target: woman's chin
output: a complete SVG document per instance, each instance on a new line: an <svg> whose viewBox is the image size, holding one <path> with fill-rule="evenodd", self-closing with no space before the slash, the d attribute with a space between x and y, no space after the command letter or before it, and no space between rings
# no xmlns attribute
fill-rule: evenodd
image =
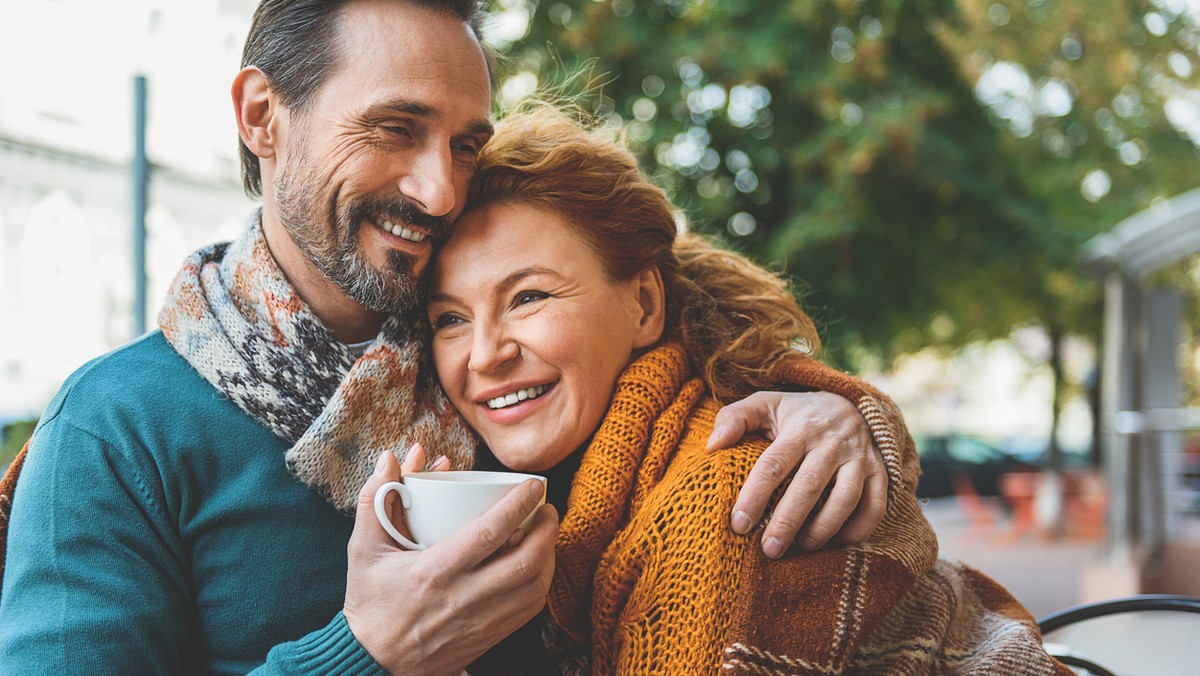
<svg viewBox="0 0 1200 676"><path fill-rule="evenodd" d="M512 471L534 473L549 470L559 463L563 458L546 453L530 452L529 448L519 449L512 449L512 453L507 449L499 449L492 447L492 452L495 458L505 467Z"/></svg>

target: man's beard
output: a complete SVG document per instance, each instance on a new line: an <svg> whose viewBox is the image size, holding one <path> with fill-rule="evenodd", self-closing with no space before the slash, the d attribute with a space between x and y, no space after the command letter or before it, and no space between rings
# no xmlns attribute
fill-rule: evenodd
<svg viewBox="0 0 1200 676"><path fill-rule="evenodd" d="M400 314L417 307L423 299L422 281L415 272L416 257L401 251L388 250L386 263L382 269L373 266L360 247L359 230L367 219L376 222L381 216L397 224L415 226L429 233L431 245L444 240L449 235L449 221L423 213L409 201L399 198L366 197L339 205L336 192L328 194L327 204L321 204L327 183L304 158L292 165L283 166L273 185L279 219L295 244L321 271L351 298L370 310L383 314Z"/></svg>

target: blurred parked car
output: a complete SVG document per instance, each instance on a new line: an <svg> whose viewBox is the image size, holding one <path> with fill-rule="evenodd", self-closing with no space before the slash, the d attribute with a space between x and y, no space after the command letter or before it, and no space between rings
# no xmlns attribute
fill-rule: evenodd
<svg viewBox="0 0 1200 676"><path fill-rule="evenodd" d="M1048 451L1047 441L1044 437L1016 436L998 440L995 445L1003 452L1025 462L1043 467L1048 465ZM1087 468L1091 466L1090 447L1071 447L1060 445L1059 452L1059 460L1063 469Z"/></svg>
<svg viewBox="0 0 1200 676"><path fill-rule="evenodd" d="M977 438L963 435L917 437L916 442L922 470L917 496L930 498L954 495L954 477L958 474L966 475L978 495L994 496L1000 495L999 484L1001 475L1011 472L1034 472L1039 469L1038 465L1021 459Z"/></svg>

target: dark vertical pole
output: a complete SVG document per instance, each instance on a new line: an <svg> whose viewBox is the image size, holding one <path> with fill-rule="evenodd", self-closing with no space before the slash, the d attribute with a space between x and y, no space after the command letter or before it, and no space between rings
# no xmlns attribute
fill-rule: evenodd
<svg viewBox="0 0 1200 676"><path fill-rule="evenodd" d="M146 77L139 75L134 77L134 105L135 113L134 150L132 171L133 185L133 259L134 284L133 307L133 330L135 338L146 332L146 282L145 263L146 217L149 167L146 155Z"/></svg>

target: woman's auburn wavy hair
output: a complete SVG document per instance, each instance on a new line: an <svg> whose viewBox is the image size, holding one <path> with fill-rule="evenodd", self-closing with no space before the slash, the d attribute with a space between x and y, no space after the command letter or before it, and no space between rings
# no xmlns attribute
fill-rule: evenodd
<svg viewBox="0 0 1200 676"><path fill-rule="evenodd" d="M799 344L809 353L817 350L820 342L812 319L798 306L789 281L733 252L722 249L695 234L681 233L675 210L665 192L644 176L618 129L587 125L555 104L533 102L520 106L497 123L494 135L481 152L467 209L499 204L521 204L557 215L596 252L610 280L624 281L653 266L660 268L667 302L664 339L680 343L718 401L728 402L777 385L769 375L777 359Z"/></svg>

